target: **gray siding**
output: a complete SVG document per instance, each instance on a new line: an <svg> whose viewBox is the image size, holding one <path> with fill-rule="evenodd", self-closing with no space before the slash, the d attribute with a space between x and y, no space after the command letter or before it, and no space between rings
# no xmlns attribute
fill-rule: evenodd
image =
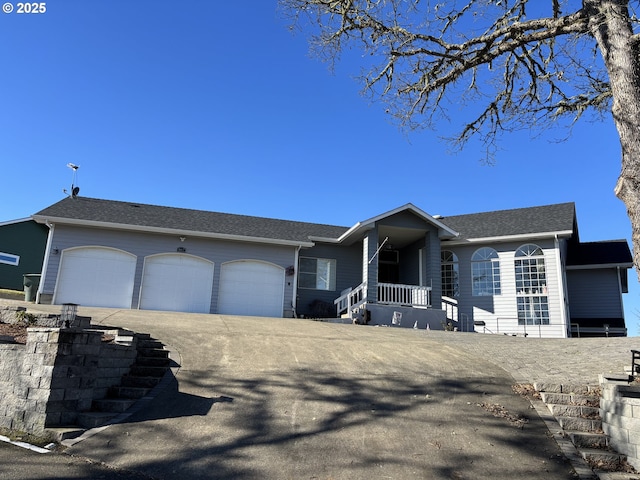
<svg viewBox="0 0 640 480"><path fill-rule="evenodd" d="M299 257L323 258L336 260L336 290L330 291L298 288L297 311L299 315L311 316L313 313L310 305L313 301L318 300L329 303L333 307L333 301L340 296L340 292L345 289L351 287L356 287L362 283L362 243L357 243L349 247L326 244L319 244L313 247L300 249ZM335 307L333 313L335 316Z"/></svg>
<svg viewBox="0 0 640 480"><path fill-rule="evenodd" d="M621 294L619 288L617 269L567 270L567 283L569 300L572 318L623 318L623 308Z"/></svg>
<svg viewBox="0 0 640 480"><path fill-rule="evenodd" d="M564 299L564 295L559 284L557 263L560 259L558 251L555 247L553 239L520 242L477 244L466 246L449 246L443 243L441 248L453 251L457 255L459 262L459 292L458 305L459 313L466 315L472 325L474 321L485 321L488 329L495 332L501 321L504 326L517 319L517 310L515 276L515 252L518 248L526 243L533 243L541 247L544 251L548 294L550 325L546 326L541 326L540 331L535 325L535 332L529 332L533 335L541 335L547 337L566 337L568 319L563 317L562 306ZM471 257L476 250L485 246L493 248L498 252L500 262L501 294L492 296L472 296Z"/></svg>
<svg viewBox="0 0 640 480"><path fill-rule="evenodd" d="M435 230L431 230L427 234L425 241L425 257L426 267L425 286L432 286L432 308L441 309L442 288L441 267L441 242Z"/></svg>
<svg viewBox="0 0 640 480"><path fill-rule="evenodd" d="M282 246L208 239L187 236L186 242L181 242L178 236L76 227L56 225L51 245L52 249L57 249L61 252L66 248L85 246L103 246L115 248L131 253L137 258L132 308L137 308L142 277L142 273L145 257L156 254L167 253L175 253L178 247L185 248L187 254L204 258L214 263L214 276L211 309L211 313L217 313L217 306L221 264L235 260L258 260L272 263L286 269L295 263L295 248ZM41 290L42 294L53 294L57 277L61 254L51 254ZM290 315L293 298L293 277L287 276L285 280L285 288L283 310L285 316Z"/></svg>
<svg viewBox="0 0 640 480"><path fill-rule="evenodd" d="M410 285L419 285L420 275L420 256L419 251L424 247L425 241L423 239L400 250L399 254L400 256L400 274L399 279L400 283Z"/></svg>

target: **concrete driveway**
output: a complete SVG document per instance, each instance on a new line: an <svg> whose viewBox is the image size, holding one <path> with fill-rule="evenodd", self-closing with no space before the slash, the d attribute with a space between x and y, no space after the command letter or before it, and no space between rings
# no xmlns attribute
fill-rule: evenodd
<svg viewBox="0 0 640 480"><path fill-rule="evenodd" d="M117 467L140 472L157 479L193 478L230 479L493 479L554 479L575 478L545 426L527 400L511 393L513 378L502 369L475 355L430 338L431 331L331 324L302 320L180 314L163 312L81 309L80 314L93 316L94 322L152 334L179 355L177 378L144 409L124 423L114 425L71 447L68 452ZM526 416L527 424L516 420Z"/></svg>

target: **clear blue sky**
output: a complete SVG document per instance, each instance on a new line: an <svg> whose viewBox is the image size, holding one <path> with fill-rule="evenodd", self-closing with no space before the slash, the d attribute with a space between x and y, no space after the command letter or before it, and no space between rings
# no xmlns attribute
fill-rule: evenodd
<svg viewBox="0 0 640 480"><path fill-rule="evenodd" d="M358 52L349 53L333 74L319 60L309 57L306 32L291 34L274 1L241 2L142 0L51 0L43 14L0 13L0 92L0 163L2 179L0 221L27 217L64 197L63 189L70 187L73 172L65 165L70 162L80 165L77 182L85 196L349 226L409 202L432 214L450 215L575 201L582 241L626 238L630 241L630 225L623 205L612 193L621 164L618 136L611 122L578 124L567 141L558 143L568 133L552 131L537 138L528 132L503 137L495 166L481 164L482 151L473 143L455 156L439 137L454 132L455 123L442 125L439 131L403 133L384 115L384 107L360 96ZM631 334L639 333L640 289L635 272L630 273L630 293L625 295L627 323ZM454 123L459 112L450 112Z"/></svg>

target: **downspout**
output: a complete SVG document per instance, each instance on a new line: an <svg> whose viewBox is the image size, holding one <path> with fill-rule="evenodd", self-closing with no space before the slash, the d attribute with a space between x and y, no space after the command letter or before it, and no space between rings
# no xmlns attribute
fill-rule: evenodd
<svg viewBox="0 0 640 480"><path fill-rule="evenodd" d="M55 226L54 224L50 224L47 220L45 224L49 229L47 241L45 249L45 255L43 261L43 265L41 271L41 276L39 285L38 290L36 294L36 304L40 304L40 297L43 290L44 285L51 251L51 247Z"/></svg>
<svg viewBox="0 0 640 480"><path fill-rule="evenodd" d="M562 294L560 308L564 326L564 335L566 339L570 334L570 328L568 328L568 321L567 302L568 294L565 283L564 269L562 268L563 262L562 252L560 251L560 247L558 235L556 233L554 241L558 259L556 263L559 291Z"/></svg>
<svg viewBox="0 0 640 480"><path fill-rule="evenodd" d="M621 310L621 314L625 328L626 330L626 323L624 306L623 299L623 295L621 277L621 270L620 266L616 266L618 285L618 286Z"/></svg>
<svg viewBox="0 0 640 480"><path fill-rule="evenodd" d="M294 265L293 284L292 301L293 317L297 319L297 277L298 279L297 271L299 263L299 253L302 247L302 244L296 247L294 258Z"/></svg>

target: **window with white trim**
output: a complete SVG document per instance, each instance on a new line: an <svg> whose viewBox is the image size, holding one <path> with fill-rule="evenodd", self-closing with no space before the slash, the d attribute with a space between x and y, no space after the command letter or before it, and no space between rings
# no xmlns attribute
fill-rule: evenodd
<svg viewBox="0 0 640 480"><path fill-rule="evenodd" d="M489 247L482 247L474 252L471 259L472 279L472 296L492 296L501 294L500 269L499 259L497 251Z"/></svg>
<svg viewBox="0 0 640 480"><path fill-rule="evenodd" d="M543 249L534 244L527 244L518 248L515 254L515 270L518 325L549 325L549 306L547 292L546 268Z"/></svg>
<svg viewBox="0 0 640 480"><path fill-rule="evenodd" d="M441 253L441 270L442 292L442 296L453 297L458 297L459 293L459 274L458 257L452 251L444 250Z"/></svg>
<svg viewBox="0 0 640 480"><path fill-rule="evenodd" d="M336 289L336 259L329 259L305 257L300 257L299 261L298 276L298 287L304 289L326 290L331 291Z"/></svg>

